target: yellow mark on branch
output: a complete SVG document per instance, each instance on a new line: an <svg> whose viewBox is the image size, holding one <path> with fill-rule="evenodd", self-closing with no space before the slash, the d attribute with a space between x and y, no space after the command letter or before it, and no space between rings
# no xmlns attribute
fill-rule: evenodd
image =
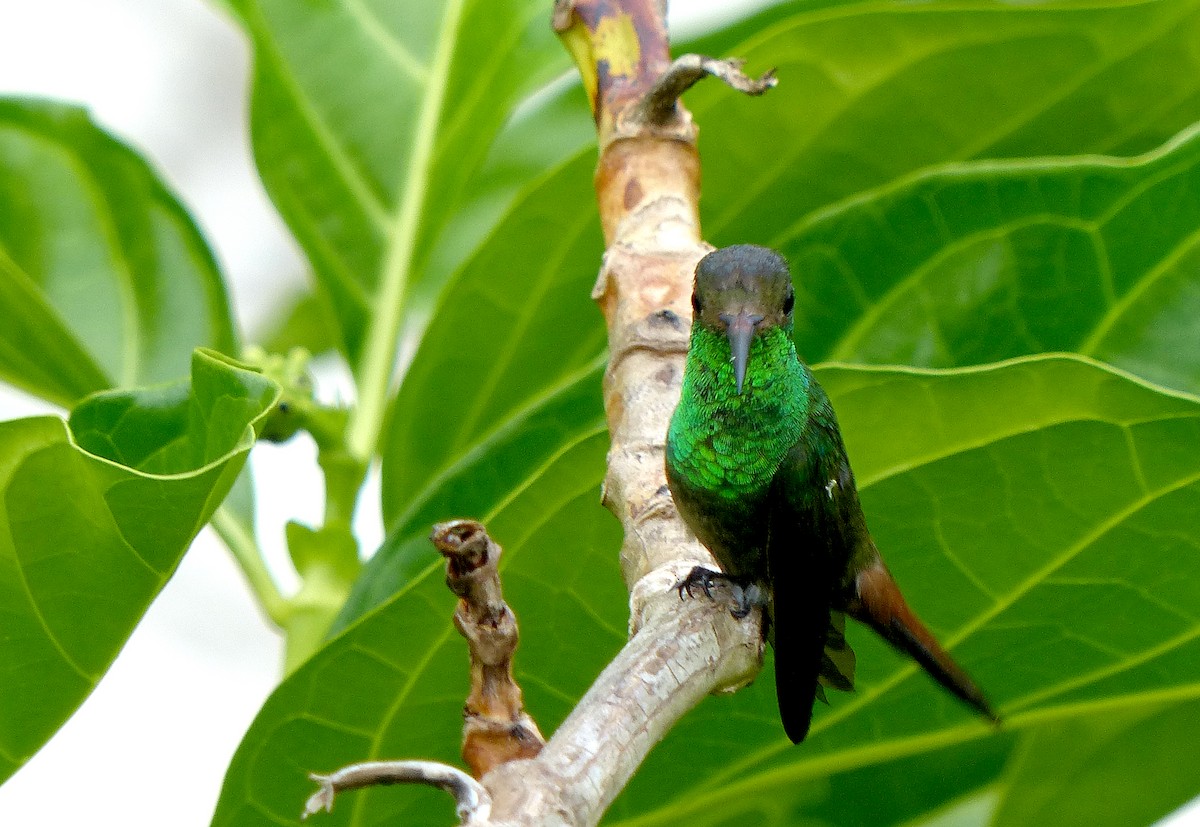
<svg viewBox="0 0 1200 827"><path fill-rule="evenodd" d="M560 37L575 62L594 112L597 106L598 74L592 50L593 45L589 31L576 19L576 23L569 28L560 32Z"/></svg>
<svg viewBox="0 0 1200 827"><path fill-rule="evenodd" d="M637 30L630 14L618 13L610 17L604 17L598 22L593 36L596 64L605 59L608 64L608 72L610 76L631 76L635 74L640 63L641 53Z"/></svg>

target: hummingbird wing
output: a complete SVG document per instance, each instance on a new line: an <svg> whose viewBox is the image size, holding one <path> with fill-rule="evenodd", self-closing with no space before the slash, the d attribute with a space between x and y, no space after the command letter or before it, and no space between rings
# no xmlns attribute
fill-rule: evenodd
<svg viewBox="0 0 1200 827"><path fill-rule="evenodd" d="M827 495L827 534L834 546L828 553L835 567L834 608L845 610L852 617L868 625L895 648L913 658L939 683L989 719L998 720L981 691L943 648L907 604L899 588L883 561L869 533L836 417L825 393L814 381L810 387L810 417L804 433L819 458L812 464L820 480L826 480L824 491Z"/></svg>
<svg viewBox="0 0 1200 827"><path fill-rule="evenodd" d="M774 646L777 696L785 732L795 744L803 740L810 726L814 699L823 697L822 684L847 691L853 687L854 656L844 637L844 616L837 610L856 528L854 510L845 508L846 490L853 491L853 481L829 403L814 381L810 395L810 415L799 440L787 454L774 476L770 498L767 556L773 595L770 620Z"/></svg>

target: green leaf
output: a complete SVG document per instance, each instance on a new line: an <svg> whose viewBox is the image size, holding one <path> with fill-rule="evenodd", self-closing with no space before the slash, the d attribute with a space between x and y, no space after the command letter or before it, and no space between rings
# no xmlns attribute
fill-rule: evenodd
<svg viewBox="0 0 1200 827"><path fill-rule="evenodd" d="M416 568L403 591L340 635L281 685L264 706L231 764L213 825L294 824L312 787L306 773L376 756L412 755L454 762L459 748L462 704L468 684L466 648L450 622L455 600L444 584L444 564L425 538ZM523 637L515 666L527 703L545 729L554 728L625 639L624 594L616 559L620 528L598 503L608 439L600 428L573 437L553 459L508 500L480 514L505 550L501 559L505 596L519 614ZM409 790L412 795L397 796L373 792L342 802L323 820L329 825L376 823L449 824L451 806L443 794Z"/></svg>
<svg viewBox="0 0 1200 827"><path fill-rule="evenodd" d="M894 823L912 816L893 807L890 821L877 813L881 802L830 798L844 774L906 758L898 784L935 785L944 769L923 759L966 744L982 757L1013 736L1044 737L1047 729L1083 715L1139 709L1148 704L1200 698L1200 555L1193 515L1200 500L1200 456L1178 448L1200 439L1200 402L1158 390L1078 359L1040 357L994 367L945 373L837 367L818 372L837 407L873 535L914 608L986 690L1005 720L1001 732L990 728L860 626L848 631L859 656L856 694L831 697L832 707L817 709L811 736L800 748L791 748L778 727L771 681L765 679L731 699L710 699L684 720L652 755L614 809L619 824L724 824L733 814L727 802L774 802L755 823L787 825L822 806L836 808L838 823ZM1150 768L1126 762L1127 783L1150 790L1163 783ZM678 768L686 758L692 782L679 783ZM959 792L969 793L984 780L977 773Z"/></svg>
<svg viewBox="0 0 1200 827"><path fill-rule="evenodd" d="M1094 157L953 164L856 197L804 220L774 241L793 261L798 275L796 346L808 359L904 363L939 367L977 363L1042 351L1075 351L1099 358L1156 381L1200 392L1200 348L1196 348L1200 310L1200 201L1200 131L1193 128L1162 148L1130 160Z"/></svg>
<svg viewBox="0 0 1200 827"><path fill-rule="evenodd" d="M394 404L383 444L384 517L390 533L408 542L390 541L368 562L342 612L337 629L394 594L412 569L406 559L410 552L425 554L430 524L451 517L483 514L519 490L576 435L603 427L601 388L606 336L603 321L577 276L591 276L603 246L591 215L580 215L575 224L563 226L559 207L588 185L592 164L572 160L533 185L445 290L440 311L424 337ZM546 239L535 251L527 242L530 238ZM497 274L497 262L504 262L503 276Z"/></svg>
<svg viewBox="0 0 1200 827"><path fill-rule="evenodd" d="M343 347L356 367L366 358L391 363L396 334L403 326L409 336L428 314L428 306L451 267L462 261L459 245L437 246L437 239L464 200L496 134L522 95L567 67L567 58L549 31L547 7L519 0L436 0L404 3L357 0L339 3L298 4L289 0L235 0L234 4L253 41L255 57L252 130L259 167L270 194L307 253L325 297L339 319Z"/></svg>
<svg viewBox="0 0 1200 827"><path fill-rule="evenodd" d="M1102 824L1150 824L1193 798L1197 791L1195 745L1200 737L1200 701L1194 699L1170 705L1154 705L1084 717L1048 725L1024 740L1003 783L1003 797L991 822L994 827L1019 827L1032 824L1052 824L1068 827ZM1146 786L1131 783L1129 767L1138 767L1141 775L1155 778L1155 783Z"/></svg>
<svg viewBox="0 0 1200 827"><path fill-rule="evenodd" d="M913 606L987 690L1006 720L1002 731L992 729L859 626L849 631L859 655L858 690L817 711L812 737L793 748L782 735L769 676L734 696L709 699L681 722L648 760L609 818L620 824L793 824L819 813L834 823L898 823L994 783L1019 740L1085 715L1200 697L1200 541L1192 518L1200 504L1200 457L1178 446L1200 444L1200 401L1162 391L1078 358L1039 357L994 367L943 372L834 366L819 372L838 409L872 530ZM215 824L293 823L310 788L304 774L376 757L426 757L452 761L459 742L457 710L466 690L466 657L450 621L453 601L441 582L441 566L411 552L408 586L347 629L271 696L232 764ZM626 601L616 568L617 529L595 500L606 440L601 433L577 442L496 511L480 514L506 548L503 564L506 595L521 621L522 641L518 667L528 709L551 732L624 637ZM329 818L331 825L377 823L438 824L445 818L426 809L431 798L390 788L345 799ZM1153 789L1158 780L1130 764L1128 782Z"/></svg>
<svg viewBox="0 0 1200 827"><path fill-rule="evenodd" d="M302 348L311 354L318 355L337 348L338 342L337 326L320 296L314 293L306 292L290 297L280 304L276 321L258 337L267 353L285 354L296 348Z"/></svg>
<svg viewBox="0 0 1200 827"><path fill-rule="evenodd" d="M194 538L235 482L254 439L254 427L276 401L275 384L212 353L197 350L192 362L192 380L138 390L100 393L77 406L68 424L52 416L0 422L0 615L0 779L10 776L52 735L95 686Z"/></svg>
<svg viewBox="0 0 1200 827"><path fill-rule="evenodd" d="M563 225L557 210L587 184L592 165L575 162L559 169L525 195L448 288L435 324L428 331L395 402L384 448L385 520L390 526L403 519L402 509L422 497L418 491L499 431L520 431L531 411L543 406L583 373L594 371L607 343L603 321L588 293L563 274L593 269L603 247L593 217L582 216L572 225ZM539 440L541 455L552 452L561 439L549 433ZM601 410L599 392L593 400L581 402L590 420ZM450 393L452 402L430 411L429 401ZM529 238L543 239L535 251L530 249Z"/></svg>
<svg viewBox="0 0 1200 827"><path fill-rule="evenodd" d="M413 534L425 530L411 521L418 513L429 522L448 516L417 509L448 469L477 450L490 428L520 429L523 408L555 388L558 379L602 352L600 317L584 302L596 267L578 233L593 234L594 210L583 181L593 164L590 149L529 186L448 285L401 388L384 437L384 515L390 530L405 522ZM1151 18L1131 18L1125 8L1106 4L1035 10L996 5L948 9L853 4L820 11L810 4L789 4L764 13L774 20L790 8L787 18L751 42L726 48L771 64L792 53L852 78L873 79L894 93L931 70L902 48L905 38L922 40L930 54L949 54L972 63L972 70L938 77L937 85L949 111L979 96L979 73L997 84L1026 56L1031 38L1099 43L1114 54L1128 38L1117 29L1144 30L1141 56L1162 63L1178 48L1177 31L1158 32ZM792 170L747 158L746 134L778 133L790 153L793 141L808 141L810 151L827 158L845 148L843 133L812 128L812 121L874 118L875 92L849 90L841 97L807 95L813 78L802 75L789 84L811 114L796 118L794 98L775 90L762 101L746 101L715 86L707 96L698 88L691 103L704 127L705 205L712 210L752 188L772 187ZM795 261L803 305L797 314L804 354L820 358L849 322L874 311L895 328L913 316L885 313L883 305L855 303L836 262L811 273L810 260L836 257L828 246L859 238L850 219L878 221L876 200L864 195L857 211L826 209L809 221L821 231L776 238ZM1153 155L1130 164L1097 161L1041 161L1024 172L1018 161L999 168L1014 176L1055 175L1064 210L1071 209L1072 186L1106 168L1132 193L1176 163L1176 186L1187 177L1187 163ZM881 246L924 243L934 255L948 244L940 225L916 240L872 225L862 236L857 264L881 281L914 258ZM956 141L942 147L951 155L985 134L1006 146L1018 140L1007 133L1035 116L1048 99L1017 96L997 101L993 121L959 123ZM342 618L353 618L401 587L393 575L407 568L392 558L405 546L391 543L368 566ZM746 217L759 223L805 215L821 203L810 186L743 204ZM1104 67L1082 56L1060 56L1074 72L1043 79L1062 106L1084 108L1094 101L1093 89L1079 78ZM1013 339L1011 314L995 321L1005 335L984 337L970 354L948 364L978 363L1038 350ZM887 170L876 166L848 177L831 167L819 180L879 184L927 163L919 153ZM961 317L964 339L975 333L977 307L955 282L946 286L943 315ZM874 156L876 143L893 141L910 126L901 118L885 134L876 126L854 133L862 155ZM1170 227L1187 228L1189 201L1164 185L1148 207L1170 205L1175 211ZM1021 125L1021 149L1056 150L1057 132ZM1142 335L1122 334L1129 344L1158 334L1162 354L1190 331L1182 320L1173 339L1160 325L1144 325ZM1096 127L1078 139L1080 150L1111 146L1112 132ZM1111 255L1130 259L1140 242L1129 231L1111 240ZM560 122L565 102L553 98L544 111L529 120L549 128ZM1018 285L1033 296L1010 299L1055 308L1062 303L1041 301L1046 287L1027 278ZM1009 209L1040 210L1038 183L1021 180L1005 190L1027 186L1026 200ZM847 49L865 30L890 43L890 50ZM974 54L974 30L986 23L995 42L988 54ZM930 364L916 344L904 352L889 351L891 360ZM995 165L977 169L977 188L997 187ZM455 398L469 398L469 404L429 405L444 396L452 376ZM447 502L452 513L469 513L470 482L460 486L463 505ZM1163 380L1170 366L1192 358L1188 349L1150 375ZM1063 294L1075 289L1074 272L1059 274ZM547 443L527 457L532 466L555 448ZM712 168L739 170L736 181L708 172ZM1096 189L1112 203L1118 197L1097 180ZM897 185L906 205L921 196ZM1169 4L1153 14L1179 17L1179 11ZM1095 354L1141 367L1109 350ZM1044 251L1032 248L1022 261L1032 261ZM511 487L521 478L518 466L508 480ZM1157 136L1150 118L1142 131ZM750 230L738 242L763 236ZM957 182L962 172L939 173ZM509 148L531 142L501 140ZM1176 305L1162 299L1163 315ZM1136 225L1134 210L1122 225ZM720 33L705 45L720 46ZM923 140L914 129L909 141Z"/></svg>
<svg viewBox="0 0 1200 827"><path fill-rule="evenodd" d="M97 389L162 382L185 374L194 348L202 345L233 353L236 344L223 283L211 254L189 216L137 155L94 125L80 108L32 100L0 99L0 319L0 378L67 407Z"/></svg>
<svg viewBox="0 0 1200 827"><path fill-rule="evenodd" d="M793 13L733 50L753 67L777 67L780 83L762 102L730 94L716 84L702 85L690 94L690 105L703 131L705 234L716 244L772 241L813 211L933 164L970 160L1092 153L1124 155L1147 152L1200 118L1200 55L1190 45L1200 33L1200 5L1192 0L1099 1L1024 6L1001 3L941 4L856 3L827 8L793 4ZM770 136L770 151L758 140L751 136Z"/></svg>

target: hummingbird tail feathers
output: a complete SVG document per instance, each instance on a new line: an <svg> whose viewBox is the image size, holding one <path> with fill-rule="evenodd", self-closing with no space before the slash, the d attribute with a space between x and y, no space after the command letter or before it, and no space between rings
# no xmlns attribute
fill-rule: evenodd
<svg viewBox="0 0 1200 827"><path fill-rule="evenodd" d="M945 688L993 722L999 723L999 718L975 683L941 646L933 635L909 608L895 581L879 559L875 564L865 569L857 576L856 583L858 599L850 613L854 617L870 626L894 647L911 657Z"/></svg>
<svg viewBox="0 0 1200 827"><path fill-rule="evenodd" d="M823 655L819 678L821 686L848 692L853 691L856 660L855 654L845 638L845 617L842 611L831 611L829 627L826 632L825 649ZM818 691L818 697L822 696L823 692Z"/></svg>

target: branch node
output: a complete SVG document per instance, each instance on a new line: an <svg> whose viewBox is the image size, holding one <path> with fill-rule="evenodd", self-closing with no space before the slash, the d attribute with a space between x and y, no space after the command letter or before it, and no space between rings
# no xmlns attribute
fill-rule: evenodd
<svg viewBox="0 0 1200 827"><path fill-rule="evenodd" d="M322 810L331 811L336 793L371 786L401 784L423 784L440 788L453 795L457 803L457 814L464 824L487 820L490 816L492 802L490 794L479 782L457 768L431 761L377 761L348 765L328 775L311 773L310 778L319 784L320 789L309 798L301 817L305 819Z"/></svg>

